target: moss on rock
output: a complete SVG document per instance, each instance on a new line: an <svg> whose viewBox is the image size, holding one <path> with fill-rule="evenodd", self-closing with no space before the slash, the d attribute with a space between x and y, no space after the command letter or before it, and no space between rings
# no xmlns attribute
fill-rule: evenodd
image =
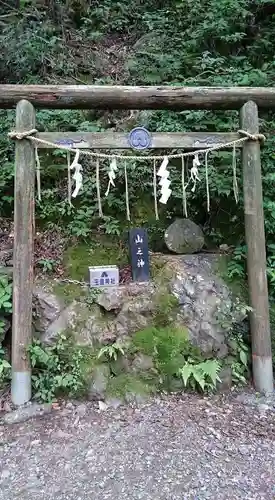
<svg viewBox="0 0 275 500"><path fill-rule="evenodd" d="M145 397L151 394L156 391L156 387L151 383L145 379L140 376L133 374L128 373L126 374L121 374L115 377L109 379L106 392L108 397L116 397L121 398L128 401L133 400L137 397Z"/></svg>
<svg viewBox="0 0 275 500"><path fill-rule="evenodd" d="M127 264L128 260L128 253L126 247L118 238L113 237L101 236L99 240L98 236L92 241L88 243L68 247L64 254L64 258L65 274L75 280L82 280L88 278L88 266L107 265L119 265L119 266Z"/></svg>
<svg viewBox="0 0 275 500"><path fill-rule="evenodd" d="M153 281L157 284L165 285L166 287L169 282L175 276L176 272L175 268L168 262L164 255L158 254L151 254L151 273Z"/></svg>
<svg viewBox="0 0 275 500"><path fill-rule="evenodd" d="M80 285L81 284L73 283L59 282L53 286L53 292L64 301L65 304L68 305L73 302L73 300L81 301L81 300L85 299L88 295L88 288L86 288Z"/></svg>
<svg viewBox="0 0 275 500"><path fill-rule="evenodd" d="M188 338L188 334L186 329L174 328L172 325L164 327L149 327L136 333L133 337L133 344L138 351L153 358L155 368L160 375L162 379L166 377L173 377L183 365L186 359L190 357L198 361L202 360L200 352L198 348L192 345Z"/></svg>
<svg viewBox="0 0 275 500"><path fill-rule="evenodd" d="M155 304L155 312L153 316L153 324L160 327L168 325L172 322L173 316L173 312L174 314L178 305L178 299L172 294L168 292L164 288L158 292L154 300Z"/></svg>

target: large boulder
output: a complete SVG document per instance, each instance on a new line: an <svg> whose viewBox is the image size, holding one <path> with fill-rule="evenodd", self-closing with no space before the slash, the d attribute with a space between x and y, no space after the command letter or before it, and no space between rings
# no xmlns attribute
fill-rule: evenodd
<svg viewBox="0 0 275 500"><path fill-rule="evenodd" d="M167 229L165 232L165 242L169 250L177 254L192 254L200 251L204 245L204 236L202 231L200 227L192 221L188 219L176 219Z"/></svg>
<svg viewBox="0 0 275 500"><path fill-rule="evenodd" d="M44 294L38 294L40 298L40 326L44 324L45 328L41 333L41 337L44 342L50 343L56 338L58 334L67 330L73 333L77 344L82 345L106 345L120 339L124 342L136 332L154 324L157 315L163 312L160 298L171 301L171 295L177 299L173 305L172 317L174 326L187 328L191 342L199 347L206 357L214 355L224 358L228 352L227 340L229 335L230 328L225 328L224 324L240 324L244 319L244 313L236 305L228 286L218 274L217 269L219 255L199 254L196 255L169 255L158 257L152 257L153 267L157 269L155 278L152 282L144 283L133 283L104 289L96 296L92 305L83 297L60 310L62 300L51 301L52 307L45 307L44 303L49 304L48 300L44 300ZM137 366L141 362L150 360L137 360L133 363Z"/></svg>
<svg viewBox="0 0 275 500"><path fill-rule="evenodd" d="M197 345L206 356L210 356L214 353L219 357L224 357L228 354L227 338L231 329L229 325L244 322L245 316L243 311L233 299L232 294L228 286L219 275L217 271L220 256L215 255L202 254L197 255L174 257L170 256L168 260L177 273L170 283L170 288L173 294L178 298L179 304L179 308L177 318L177 324L187 326L189 333L189 337L193 344Z"/></svg>

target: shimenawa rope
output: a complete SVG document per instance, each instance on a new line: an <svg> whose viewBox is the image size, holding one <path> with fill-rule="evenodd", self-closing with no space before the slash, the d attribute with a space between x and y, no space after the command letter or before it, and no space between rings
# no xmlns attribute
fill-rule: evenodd
<svg viewBox="0 0 275 500"><path fill-rule="evenodd" d="M160 160L182 158L182 191L183 213L187 218L186 190L191 180L193 183L192 192L194 192L196 187L196 182L200 180L198 173L198 166L200 166L199 155L205 155L205 167L207 202L207 211L210 211L210 194L209 190L208 157L209 153L223 149L233 147L233 159L232 163L233 173L233 189L236 202L238 202L238 189L236 171L236 145L244 143L248 140L264 142L266 139L263 134L252 134L244 130L237 130L242 137L229 142L220 144L207 148L183 153L179 153L168 155L131 155L109 154L93 152L58 144L35 137L37 129L32 129L24 132L12 131L7 135L11 139L19 140L27 139L34 143L35 152L38 199L41 200L41 188L40 173L41 169L38 151L37 151L39 144L60 150L67 151L68 175L68 200L71 206L71 197L76 197L82 186L82 167L78 162L80 155L96 158L96 180L99 216L103 216L100 192L99 161L100 158L110 159L109 182L105 195L108 195L111 185L114 185L115 172L117 169L116 159L125 160L124 166L125 184L126 206L127 220L130 220L130 215L128 183L126 160L147 161L153 160L154 164L154 174L153 179L156 220L158 217L156 171L156 161ZM187 157L194 157L191 171L191 175L186 185L185 183L185 163L183 159ZM71 193L71 169L75 170L73 177L75 181L75 188L73 193ZM71 153L74 152L76 156L71 164Z"/></svg>
<svg viewBox="0 0 275 500"><path fill-rule="evenodd" d="M163 160L166 156L170 159L179 158L198 155L213 151L217 151L221 149L233 147L233 145L240 144L248 140L258 141L262 142L266 140L265 136L262 134L250 134L249 132L242 130L238 130L239 134L245 136L227 143L218 144L209 148L188 152L169 155L160 155L138 156L100 153L83 150L80 151L81 155L86 156L100 158L127 160L128 159L140 161L157 160ZM9 138L19 140L27 139L37 144L42 144L49 147L66 151L77 151L77 148L73 149L68 146L57 144L35 137L34 134L38 132L35 128L29 131L23 132L11 131L8 135Z"/></svg>

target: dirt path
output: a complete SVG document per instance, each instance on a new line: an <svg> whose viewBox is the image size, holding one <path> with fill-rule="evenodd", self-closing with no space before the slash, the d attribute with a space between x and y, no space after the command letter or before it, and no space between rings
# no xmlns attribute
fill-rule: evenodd
<svg viewBox="0 0 275 500"><path fill-rule="evenodd" d="M275 407L262 404L251 405L251 398L255 404L255 396L203 398L187 395L180 398L170 397L154 400L137 408L123 407L100 411L91 403L76 405L69 403L45 416L17 424L0 426L0 500L108 500L170 500L197 499L227 500L241 499L270 500L275 498Z"/></svg>

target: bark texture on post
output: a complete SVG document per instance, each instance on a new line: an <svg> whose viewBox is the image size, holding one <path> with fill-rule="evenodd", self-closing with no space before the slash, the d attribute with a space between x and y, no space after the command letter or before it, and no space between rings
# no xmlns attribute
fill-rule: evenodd
<svg viewBox="0 0 275 500"><path fill-rule="evenodd" d="M256 102L259 107L269 109L275 106L275 87L206 87L156 86L121 86L67 85L0 85L0 108L13 108L20 99L28 99L35 107L58 109L127 109L131 110L146 109L171 109L177 111L187 109L238 109L250 99Z"/></svg>
<svg viewBox="0 0 275 500"><path fill-rule="evenodd" d="M33 269L34 197L35 159L34 149L31 141L22 139L16 141L15 150L15 178L14 201L14 264L13 287L13 310L12 333L12 400L15 405L22 405L31 399L31 370L27 348L31 342L32 334L32 303ZM30 102L23 100L18 103L16 110L16 130L22 132L35 128L35 110Z"/></svg>
<svg viewBox="0 0 275 500"><path fill-rule="evenodd" d="M259 141L250 140L244 143L243 148L243 182L244 196L245 226L247 249L247 264L250 298L251 306L253 310L250 316L251 322L252 348L253 377L254 381L255 389L260 392L269 393L273 391L273 381L272 360L268 292L266 270L266 255L262 187L261 170L260 147ZM259 134L258 110L257 106L253 101L249 101L242 108L240 114L240 127L252 134Z"/></svg>

